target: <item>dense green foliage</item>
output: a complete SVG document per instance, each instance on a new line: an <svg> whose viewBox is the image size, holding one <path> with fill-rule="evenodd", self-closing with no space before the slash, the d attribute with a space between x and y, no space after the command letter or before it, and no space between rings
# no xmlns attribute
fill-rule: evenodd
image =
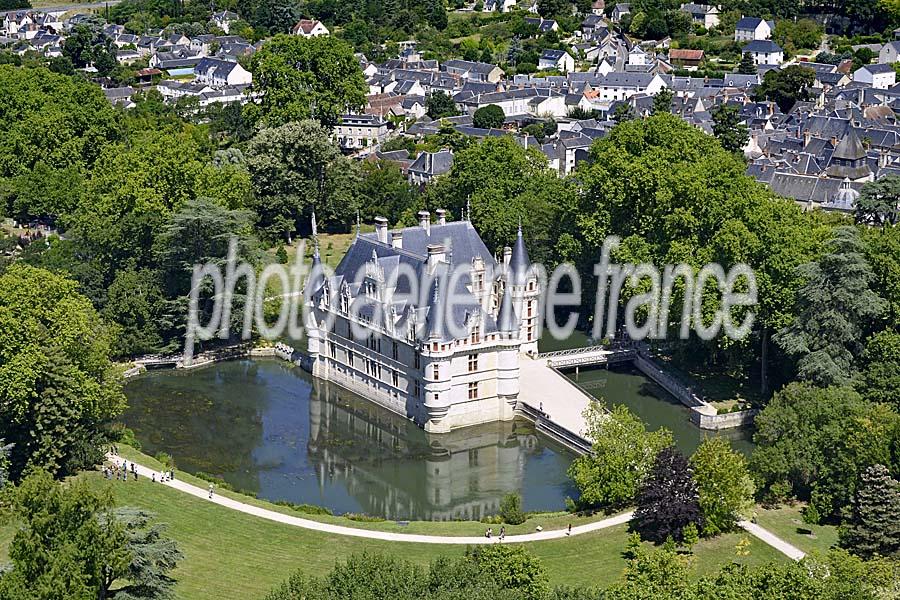
<svg viewBox="0 0 900 600"><path fill-rule="evenodd" d="M815 81L815 70L799 65L791 65L780 70L774 69L766 72L761 85L756 90L756 99L761 100L769 100L775 102L782 111L787 113L797 101L806 101L810 99L809 90Z"/></svg>
<svg viewBox="0 0 900 600"><path fill-rule="evenodd" d="M727 441L720 437L710 437L702 442L690 459L694 478L698 485L699 503L703 518L702 533L710 536L729 531L734 529L738 520L746 517L753 502L755 489L743 456L732 449Z"/></svg>
<svg viewBox="0 0 900 600"><path fill-rule="evenodd" d="M522 508L522 497L517 493L510 493L505 495L501 500L500 507L500 516L503 520L503 522L512 525L517 525L525 522L526 516Z"/></svg>
<svg viewBox="0 0 900 600"><path fill-rule="evenodd" d="M799 290L797 298L797 315L794 322L779 332L774 339L788 354L797 358L797 373L800 378L824 386L847 384L853 373L854 361L862 351L863 340L885 308L885 302L872 288L874 274L864 255L863 243L856 228L847 226L836 229L828 250L818 261L802 265L799 270L804 280L804 286Z"/></svg>
<svg viewBox="0 0 900 600"><path fill-rule="evenodd" d="M644 424L623 405L615 405L609 413L601 404L593 403L586 412L586 436L593 441L591 454L578 457L569 468L569 474L580 491L580 504L587 506L622 506L630 503L652 470L659 451L672 445L672 433L664 429L648 432Z"/></svg>
<svg viewBox="0 0 900 600"><path fill-rule="evenodd" d="M488 105L477 109L473 115L473 125L478 128L483 128L488 129L495 128L499 128L504 124L505 115L501 107L497 105Z"/></svg>
<svg viewBox="0 0 900 600"><path fill-rule="evenodd" d="M268 41L254 54L250 63L250 70L253 74L254 89L262 95L261 102L246 105L245 112L251 120L270 126L282 125L292 121L315 118L328 127L336 124L341 115L363 107L365 103L366 83L351 47L333 36L304 37L291 35L278 35Z"/></svg>
<svg viewBox="0 0 900 600"><path fill-rule="evenodd" d="M900 416L886 405L868 402L851 389L838 387L818 388L806 383L792 383L777 393L756 419L757 430L754 438L758 445L751 459L752 472L761 488L770 490L773 484L786 482L796 497L810 501L822 518L830 518L849 505L856 490L859 478L865 469L876 464L890 465L894 471L898 468L896 449L900 439Z"/></svg>
<svg viewBox="0 0 900 600"><path fill-rule="evenodd" d="M11 452L11 476L16 481L28 467L43 467L55 474L68 474L95 463L102 455L100 427L122 411L124 403L119 374L109 360L112 331L100 318L88 299L77 293L75 281L25 265L14 265L0 276L0 437L13 444Z"/></svg>
<svg viewBox="0 0 900 600"><path fill-rule="evenodd" d="M840 544L863 558L870 558L875 555L888 556L900 556L900 521L897 517L900 513L900 483L890 476L888 469L883 465L874 465L863 471L853 502L849 522L841 532Z"/></svg>
<svg viewBox="0 0 900 600"><path fill-rule="evenodd" d="M713 133L726 151L740 152L749 140L749 129L742 121L739 115L739 106L735 104L721 104L713 109L712 113L713 123Z"/></svg>
<svg viewBox="0 0 900 600"><path fill-rule="evenodd" d="M98 491L82 480L59 485L46 470L31 472L7 497L7 510L20 525L9 548L12 569L0 575L0 596L6 600L95 600L99 598L130 600L166 600L172 598L174 583L169 574L183 557L173 542L163 537L164 525L151 525L151 516L142 511L126 508L116 510L109 490Z"/></svg>

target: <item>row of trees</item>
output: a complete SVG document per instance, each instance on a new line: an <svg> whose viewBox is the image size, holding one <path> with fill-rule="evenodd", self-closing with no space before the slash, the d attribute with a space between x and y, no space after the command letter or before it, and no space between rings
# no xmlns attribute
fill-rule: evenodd
<svg viewBox="0 0 900 600"><path fill-rule="evenodd" d="M269 593L265 600L295 600L312 597L323 600L376 597L402 600L501 599L508 600L694 600L713 598L783 598L787 600L841 600L852 597L861 600L874 600L892 592L897 574L897 566L881 561L867 563L837 550L823 557L749 567L735 562L714 573L696 577L687 557L665 548L653 550L640 545L631 551L623 574L613 586L604 590L585 587L561 586L551 590L541 561L519 545L495 544L471 549L460 559L438 559L426 569L381 555L352 556L321 579L308 577L299 571Z"/></svg>

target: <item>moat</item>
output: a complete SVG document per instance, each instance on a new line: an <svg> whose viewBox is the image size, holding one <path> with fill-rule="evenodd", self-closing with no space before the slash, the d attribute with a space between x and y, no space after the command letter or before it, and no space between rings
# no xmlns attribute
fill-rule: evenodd
<svg viewBox="0 0 900 600"><path fill-rule="evenodd" d="M156 371L132 380L125 386L130 406L123 420L134 430L146 453L166 452L174 456L179 469L194 473L200 471L220 476L237 489L253 491L261 498L327 506L336 513L364 513L394 519L475 519L497 512L502 495L510 491L521 492L526 510L561 510L566 498L578 495L565 473L575 455L539 433L524 419L465 428L441 435L428 435L413 423L333 385L315 380L302 370L276 360L240 360L216 364L193 371ZM682 452L692 452L706 434L689 423L686 409L655 384L629 369L582 371L577 381L593 394L626 405L654 429L662 425L672 429ZM731 433L732 443L743 452L750 448L749 433Z"/></svg>

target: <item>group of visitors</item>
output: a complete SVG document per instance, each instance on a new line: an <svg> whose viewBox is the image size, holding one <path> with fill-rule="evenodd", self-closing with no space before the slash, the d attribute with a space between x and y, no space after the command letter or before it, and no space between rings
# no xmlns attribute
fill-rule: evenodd
<svg viewBox="0 0 900 600"><path fill-rule="evenodd" d="M129 470L127 461L123 461L120 466L117 462L113 462L112 466L103 466L103 472L105 479L110 480L114 479L116 480L127 481L129 476ZM131 462L130 473L135 480L139 479L135 464Z"/></svg>
<svg viewBox="0 0 900 600"><path fill-rule="evenodd" d="M501 542L505 539L505 527L501 526L498 537ZM493 528L488 528L485 533L485 538L493 538Z"/></svg>
<svg viewBox="0 0 900 600"><path fill-rule="evenodd" d="M158 481L161 482L165 482L174 480L174 469L166 471L165 470L160 473ZM156 473L152 473L152 480L154 483L157 482L157 477Z"/></svg>

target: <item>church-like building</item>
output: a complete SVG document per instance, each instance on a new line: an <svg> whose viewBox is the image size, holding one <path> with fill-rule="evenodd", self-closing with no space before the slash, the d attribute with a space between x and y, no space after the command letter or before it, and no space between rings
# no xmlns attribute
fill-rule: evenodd
<svg viewBox="0 0 900 600"><path fill-rule="evenodd" d="M304 291L309 313L306 320L310 368L314 376L337 384L410 419L429 432L439 433L466 426L513 418L519 392L519 353L536 353L540 322L540 283L531 266L520 226L513 248L504 248L502 257L494 258L468 219L448 223L443 210L437 210L434 223L428 211L418 212L419 226L389 231L386 218L376 217L374 233L359 234L331 277L324 274L316 245L311 274ZM417 295L409 278L414 277L420 291Z"/></svg>

